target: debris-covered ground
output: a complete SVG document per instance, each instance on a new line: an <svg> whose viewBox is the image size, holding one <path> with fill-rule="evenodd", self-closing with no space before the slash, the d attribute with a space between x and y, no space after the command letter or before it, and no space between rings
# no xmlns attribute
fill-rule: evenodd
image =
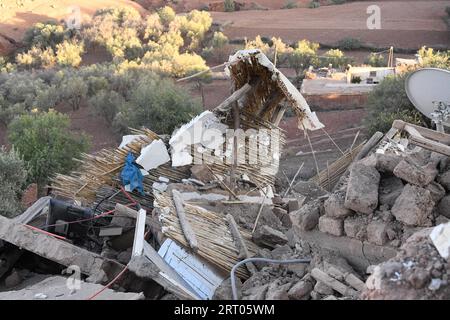
<svg viewBox="0 0 450 320"><path fill-rule="evenodd" d="M422 148L411 142L405 132L434 137L427 129L396 121L388 134L377 133L365 143L345 152L342 158L310 181L291 181L287 188L277 188L275 184L284 137L277 124L289 106L298 118L298 126L306 132L324 127L294 86L258 50L242 51L231 57L227 67L235 88L231 96L213 110L204 112L169 136L160 136L147 129L136 130L133 135L125 136L117 149L101 151L94 155L85 155L80 169L69 175L57 175L53 181L51 196L40 198L22 214L12 219L0 217L0 299L224 299L262 300L433 299L449 299L449 256L450 136L441 133L434 143L421 143ZM249 130L243 140L226 132L231 128ZM240 156L249 161L255 153L260 157L255 163L237 162Z"/></svg>

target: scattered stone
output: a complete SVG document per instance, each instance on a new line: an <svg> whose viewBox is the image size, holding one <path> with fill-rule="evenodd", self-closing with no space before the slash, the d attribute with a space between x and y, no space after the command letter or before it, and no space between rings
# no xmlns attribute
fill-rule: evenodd
<svg viewBox="0 0 450 320"><path fill-rule="evenodd" d="M284 227L289 228L292 226L292 221L291 223L290 217L287 211L288 210L283 209L279 207L274 207L273 210L273 212L278 218L281 222Z"/></svg>
<svg viewBox="0 0 450 320"><path fill-rule="evenodd" d="M216 289L212 298L214 300L232 300L233 298L231 284L231 278L229 277L223 281L222 282Z"/></svg>
<svg viewBox="0 0 450 320"><path fill-rule="evenodd" d="M278 282L279 281L274 281L269 285L266 296L266 300L287 300L289 299L288 292L292 285L292 283L287 283L280 286Z"/></svg>
<svg viewBox="0 0 450 320"><path fill-rule="evenodd" d="M365 238L366 234L366 224L364 220L359 217L350 217L344 220L344 226L345 234L350 237L353 238L359 239L361 240Z"/></svg>
<svg viewBox="0 0 450 320"><path fill-rule="evenodd" d="M387 205L391 208L395 201L402 192L404 185L401 179L394 176L386 178L382 178L380 182L379 195L379 205Z"/></svg>
<svg viewBox="0 0 450 320"><path fill-rule="evenodd" d="M376 165L376 169L381 172L388 172L392 173L397 165L402 161L402 157L401 156L390 153L386 153L382 154L377 152L376 157L376 161L377 159Z"/></svg>
<svg viewBox="0 0 450 320"><path fill-rule="evenodd" d="M320 281L317 281L314 287L314 291L315 291L320 294L325 295L332 295L333 293L333 289L327 285Z"/></svg>
<svg viewBox="0 0 450 320"><path fill-rule="evenodd" d="M437 207L437 210L439 214L447 218L450 218L450 194L447 195L441 199Z"/></svg>
<svg viewBox="0 0 450 320"><path fill-rule="evenodd" d="M446 193L444 188L438 183L437 183L434 181L432 181L428 186L427 184L426 189L429 190L433 200L435 203L439 203L440 200L444 197Z"/></svg>
<svg viewBox="0 0 450 320"><path fill-rule="evenodd" d="M376 169L356 162L352 167L349 178L345 202L345 206L353 211L370 214L375 210L378 204L378 191L380 179L380 175Z"/></svg>
<svg viewBox="0 0 450 320"><path fill-rule="evenodd" d="M290 213L290 218L293 225L298 227L302 230L307 231L314 229L317 225L319 221L320 211L320 203L316 200L305 205L300 209L296 211Z"/></svg>
<svg viewBox="0 0 450 320"><path fill-rule="evenodd" d="M401 195L397 198L391 211L395 218L409 226L431 226L431 215L434 205L434 203L430 191L420 187L409 184L407 184L404 188Z"/></svg>
<svg viewBox="0 0 450 320"><path fill-rule="evenodd" d="M290 299L295 300L306 300L309 298L310 294L313 289L313 286L311 282L302 280L298 282L288 291L288 295Z"/></svg>
<svg viewBox="0 0 450 320"><path fill-rule="evenodd" d="M411 162L413 161L402 160L395 168L393 173L398 177L405 181L418 186L424 187L430 183L437 177L438 171L433 164L422 167Z"/></svg>
<svg viewBox="0 0 450 320"><path fill-rule="evenodd" d="M214 176L208 169L206 165L202 165L200 164L198 165L194 165L190 168L192 177L196 179L205 183L216 180Z"/></svg>
<svg viewBox="0 0 450 320"><path fill-rule="evenodd" d="M326 200L325 199L324 205L325 215L330 217L339 218L344 218L353 214L354 214L354 212L344 206L345 196L345 192L341 191L334 193Z"/></svg>
<svg viewBox="0 0 450 320"><path fill-rule="evenodd" d="M288 206L288 211L289 213L300 209L302 207L304 200L304 198L299 199L295 198L289 200L288 203L287 208Z"/></svg>
<svg viewBox="0 0 450 320"><path fill-rule="evenodd" d="M117 256L117 260L121 263L125 265L131 260L132 251L133 250L129 249L128 250L120 252Z"/></svg>
<svg viewBox="0 0 450 320"><path fill-rule="evenodd" d="M369 242L379 245L383 245L387 243L388 239L387 232L386 234L387 226L384 222L377 221L373 221L368 224L367 229L367 237Z"/></svg>
<svg viewBox="0 0 450 320"><path fill-rule="evenodd" d="M6 288L11 288L15 287L21 283L22 283L23 279L19 272L15 269L13 269L10 275L6 277L5 281L4 282Z"/></svg>
<svg viewBox="0 0 450 320"><path fill-rule="evenodd" d="M450 191L450 170L449 170L438 177L437 181L448 191Z"/></svg>
<svg viewBox="0 0 450 320"><path fill-rule="evenodd" d="M266 225L257 228L253 236L253 241L257 244L263 246L263 247L274 248L277 244L282 245L286 244L288 241L287 237L281 232L270 227Z"/></svg>
<svg viewBox="0 0 450 320"><path fill-rule="evenodd" d="M366 288L365 283L353 274L352 273L348 273L345 277L345 281L351 286L358 291L361 292Z"/></svg>
<svg viewBox="0 0 450 320"><path fill-rule="evenodd" d="M339 219L337 219L325 216L321 216L319 219L319 230L322 232L337 236L342 236L343 234L344 229L343 225L343 220Z"/></svg>
<svg viewBox="0 0 450 320"><path fill-rule="evenodd" d="M269 284L265 284L265 285L254 287L251 288L246 291L245 290L245 295L243 298L243 300L263 300L267 297L266 296L269 286Z"/></svg>

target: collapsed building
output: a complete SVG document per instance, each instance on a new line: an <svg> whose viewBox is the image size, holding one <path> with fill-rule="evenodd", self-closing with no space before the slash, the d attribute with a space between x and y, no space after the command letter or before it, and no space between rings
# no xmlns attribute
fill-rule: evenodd
<svg viewBox="0 0 450 320"><path fill-rule="evenodd" d="M289 189L283 193L274 187L285 137L278 124L289 107L298 119L298 128L306 132L325 128L299 91L259 50L243 50L230 57L225 69L232 81L232 94L213 110L204 112L182 126L170 136L157 134L144 127L123 138L119 148L83 155L78 170L68 175L58 175L52 180L51 196L40 199L15 219L0 218L0 275L8 287L15 290L2 294L5 298L60 299L287 299L295 300L328 299L390 298L390 271L407 290L431 290L433 294L420 296L448 298L448 275L450 174L449 157L450 136L399 122L385 135L378 133L365 143L349 151L323 174L314 179L320 194L300 194ZM79 274L82 284L76 288L67 288L61 284L66 279L58 275L27 286L27 279L34 275L19 268L18 263L27 252L39 257L41 269L49 271L42 263L53 267L53 273ZM410 236L427 229L427 247L418 251L424 256L430 254L437 262L430 268L408 248ZM393 258L399 270L384 271ZM401 270L406 262L409 272Z"/></svg>

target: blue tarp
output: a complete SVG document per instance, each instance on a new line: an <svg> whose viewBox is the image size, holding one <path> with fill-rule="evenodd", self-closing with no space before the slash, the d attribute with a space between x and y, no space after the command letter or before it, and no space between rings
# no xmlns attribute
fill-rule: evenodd
<svg viewBox="0 0 450 320"><path fill-rule="evenodd" d="M130 190L133 191L136 189L144 196L143 185L143 176L140 170L134 162L135 158L131 152L129 152L126 158L124 167L121 173L122 184L125 186L129 184L130 186Z"/></svg>

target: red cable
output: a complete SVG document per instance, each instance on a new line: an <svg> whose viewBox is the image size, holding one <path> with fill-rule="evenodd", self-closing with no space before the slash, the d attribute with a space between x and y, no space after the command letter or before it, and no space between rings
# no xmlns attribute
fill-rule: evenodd
<svg viewBox="0 0 450 320"><path fill-rule="evenodd" d="M121 190L125 195L133 204L137 204L137 203L129 194L123 187L124 186L120 186Z"/></svg>
<svg viewBox="0 0 450 320"><path fill-rule="evenodd" d="M88 298L87 300L92 300L108 288L118 280L128 269L128 264L117 276L106 285L100 290Z"/></svg>
<svg viewBox="0 0 450 320"><path fill-rule="evenodd" d="M36 227L29 225L25 224L23 225L31 229L42 233L62 240L67 240L67 238L45 231Z"/></svg>

